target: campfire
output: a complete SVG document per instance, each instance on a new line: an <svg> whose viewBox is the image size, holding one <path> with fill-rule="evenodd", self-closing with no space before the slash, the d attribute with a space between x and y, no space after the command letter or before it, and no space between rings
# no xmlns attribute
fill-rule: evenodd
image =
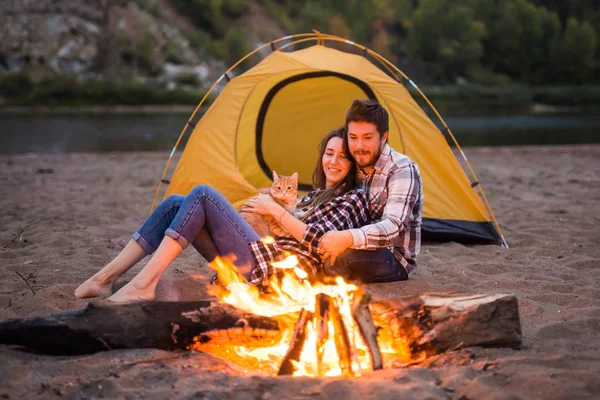
<svg viewBox="0 0 600 400"><path fill-rule="evenodd" d="M231 262L220 257L211 264L219 272L219 280L224 286L210 286L219 301L207 300L168 302L141 302L126 304L91 303L83 309L65 311L46 315L0 321L0 343L18 345L53 354L86 354L117 349L154 348L176 351L190 349L212 353L217 357L235 362L252 374L356 377L378 369L430 364L447 351L473 346L519 347L522 340L517 298L510 294L451 295L438 293L383 299L371 298L363 289L340 278L311 283L293 256L273 265L281 274L271 280L268 294L261 293L239 276Z"/></svg>
<svg viewBox="0 0 600 400"><path fill-rule="evenodd" d="M218 273L221 286L209 286L209 291L223 302L243 311L277 320L281 333L275 338L263 332L248 332L262 339L248 344L234 346L214 340L204 343L200 338L189 348L208 352L232 361L251 371L259 370L269 374L324 377L329 376L356 377L377 369L419 362L428 356L428 352L409 340L417 335L409 330L403 337L394 337L389 329L382 329L386 322L373 319L369 308L370 298L361 287L346 282L340 277L323 282L310 283L304 270L298 267L296 256L290 255L284 260L271 265L282 274L274 274L269 283L267 294L248 284L237 272L232 262L225 258L216 258L211 265Z"/></svg>

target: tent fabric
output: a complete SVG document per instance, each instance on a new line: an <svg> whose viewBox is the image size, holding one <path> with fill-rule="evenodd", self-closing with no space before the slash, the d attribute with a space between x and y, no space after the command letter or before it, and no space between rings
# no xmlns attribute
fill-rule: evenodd
<svg viewBox="0 0 600 400"><path fill-rule="evenodd" d="M197 184L208 184L218 189L237 208L258 193L257 189L272 185L271 170L287 176L298 171L301 189L310 190L312 173L317 159L317 145L326 133L344 124L344 114L354 99L373 98L385 107L390 116L389 143L393 148L411 158L420 168L424 189L423 238L439 238L477 242L500 242L500 236L481 200L441 132L415 101L405 87L386 74L364 57L319 45L292 52L275 51L251 69L228 82L220 94L194 128L168 186L166 195L175 193L186 194Z"/></svg>

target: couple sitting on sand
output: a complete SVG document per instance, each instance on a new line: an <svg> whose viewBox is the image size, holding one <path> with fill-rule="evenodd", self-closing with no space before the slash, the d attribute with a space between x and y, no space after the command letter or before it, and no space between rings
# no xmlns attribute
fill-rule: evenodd
<svg viewBox="0 0 600 400"><path fill-rule="evenodd" d="M235 265L251 285L266 286L273 271L270 262L281 258L284 251L297 255L301 266L309 273L338 276L367 283L406 280L415 267L420 244L423 198L421 180L418 168L408 157L393 150L387 143L389 118L386 110L374 100L355 100L347 112L345 128L334 129L320 144L320 156L313 178L315 189L298 203L304 216L301 220L289 213L270 196L259 196L245 204L245 211L270 216L289 232L292 237L276 237L275 243L267 244L217 190L205 185L196 186L187 196L170 195L157 207L117 257L76 289L75 296L81 298L111 295L108 300L118 302L153 300L158 281L173 260L190 242L209 262L219 255L233 254L236 258ZM153 253L150 261L132 280L112 295L112 286L118 278L143 258Z"/></svg>

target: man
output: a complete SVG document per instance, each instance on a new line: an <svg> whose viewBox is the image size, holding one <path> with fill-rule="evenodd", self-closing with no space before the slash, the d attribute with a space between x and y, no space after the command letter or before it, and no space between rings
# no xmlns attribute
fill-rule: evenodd
<svg viewBox="0 0 600 400"><path fill-rule="evenodd" d="M372 223L361 228L342 231L329 231L322 238L318 249L324 262L325 273L329 275L340 275L348 279L370 282L388 282L408 279L409 274L416 268L416 260L420 249L423 200L421 179L417 165L406 156L393 150L387 143L389 127L389 119L387 111L374 100L355 100L346 114L347 135L345 139L355 163L359 168L356 184L367 192Z"/></svg>

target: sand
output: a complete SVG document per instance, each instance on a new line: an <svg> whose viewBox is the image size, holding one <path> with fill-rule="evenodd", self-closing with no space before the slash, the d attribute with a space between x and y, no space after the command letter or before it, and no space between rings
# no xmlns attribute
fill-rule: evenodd
<svg viewBox="0 0 600 400"><path fill-rule="evenodd" d="M357 379L278 378L265 376L251 376L230 363L202 353L173 353L148 349L111 351L88 356L60 357L32 353L13 346L0 345L0 398L183 398L298 399L505 398L581 399L600 396L600 146L467 148L466 152L486 192L510 247L467 246L456 243L424 243L417 271L408 282L368 285L372 294L385 297L434 292L479 293L514 293L518 296L523 332L523 345L520 350L471 348L443 357L430 367L382 370ZM87 302L73 298L74 288L115 256L147 215L168 153L155 153L131 153L0 156L0 319L35 315L83 307ZM158 300L206 299L205 284L210 274L205 262L193 249L188 249L170 268L159 285ZM123 277L127 282L139 268Z"/></svg>

